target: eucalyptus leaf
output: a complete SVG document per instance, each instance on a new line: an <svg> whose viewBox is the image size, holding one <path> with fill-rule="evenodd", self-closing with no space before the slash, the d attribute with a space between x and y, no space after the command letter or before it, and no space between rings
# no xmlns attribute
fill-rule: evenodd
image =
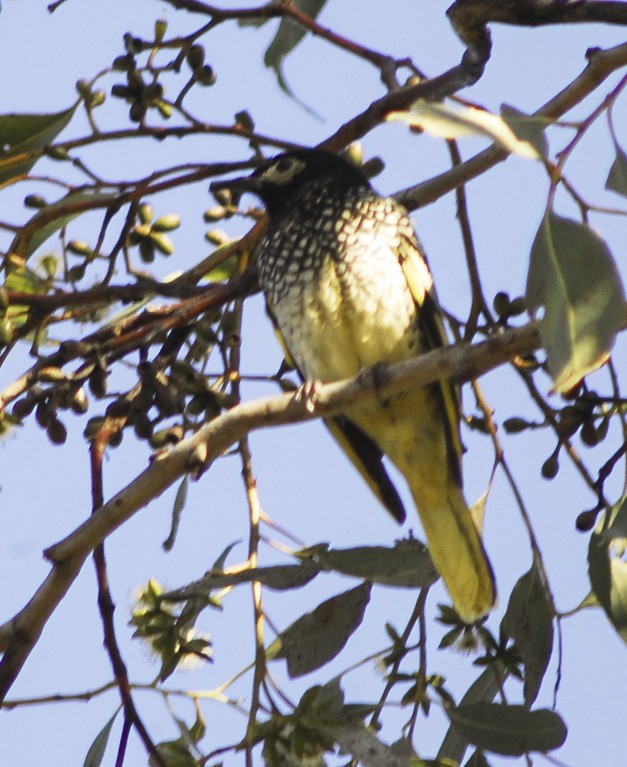
<svg viewBox="0 0 627 767"><path fill-rule="evenodd" d="M294 50L307 33L306 29L289 17L285 17L281 20L276 34L265 53L264 58L265 65L275 71L280 87L291 96L293 95L284 77L283 70L283 63L286 56ZM303 13L315 20L327 1L325 0L294 0L294 5Z"/></svg>
<svg viewBox="0 0 627 767"><path fill-rule="evenodd" d="M296 565L280 565L258 568L252 568L246 567L228 572L211 571L201 579L182 588L163 593L163 599L174 602L201 597L207 597L214 589L231 587L244 583L257 581L274 590L285 590L302 587L312 580L320 571L320 567L311 561Z"/></svg>
<svg viewBox="0 0 627 767"><path fill-rule="evenodd" d="M627 154L616 144L616 157L611 167L606 181L605 188L627 197Z"/></svg>
<svg viewBox="0 0 627 767"><path fill-rule="evenodd" d="M95 738L90 747L86 756L83 767L98 767L101 765L106 749L112 728L116 718L122 707L119 707L111 718L105 725Z"/></svg>
<svg viewBox="0 0 627 767"><path fill-rule="evenodd" d="M370 597L371 585L366 583L322 602L311 612L300 617L279 635L274 645L272 657L278 659L286 658L289 677L298 677L315 670L333 659L341 650L362 621Z"/></svg>
<svg viewBox="0 0 627 767"><path fill-rule="evenodd" d="M533 314L543 306L544 312L540 327L541 338L547 354L547 366L553 378L553 390L560 393L570 390L586 375L599 367L607 361L617 334L625 325L625 304L623 287L613 258L606 244L589 226L547 212L536 236L532 249L526 289L527 306Z"/></svg>
<svg viewBox="0 0 627 767"><path fill-rule="evenodd" d="M499 665L486 668L482 673L468 689L460 701L460 705L468 705L481 702L489 702L493 701L500 689L501 684L505 681L507 673L504 667ZM437 758L443 760L448 759L455 763L460 764L468 747L468 741L455 726L451 724L437 754Z"/></svg>
<svg viewBox="0 0 627 767"><path fill-rule="evenodd" d="M598 523L590 539L588 554L589 577L594 594L621 638L627 643L627 562L620 558L627 543L627 501L624 496L620 502L611 508Z"/></svg>
<svg viewBox="0 0 627 767"><path fill-rule="evenodd" d="M58 113L44 114L10 114L0 115L0 186L11 182L24 174L28 174L37 161L42 157L44 150L68 124L74 114L77 104Z"/></svg>
<svg viewBox="0 0 627 767"><path fill-rule="evenodd" d="M519 137L504 118L486 110L475 107L461 107L457 105L421 99L413 103L409 110L393 111L386 115L386 120L403 122L415 128L419 128L438 138L455 139L470 136L483 136L495 142L511 153L530 159L539 159L540 155L535 145L526 137ZM538 139L535 133L534 141Z"/></svg>
<svg viewBox="0 0 627 767"><path fill-rule="evenodd" d="M537 696L550 659L553 645L553 618L545 587L538 569L534 563L529 571L520 578L512 590L506 612L501 623L502 632L513 640L525 667L524 686L524 701L530 707Z"/></svg>
<svg viewBox="0 0 627 767"><path fill-rule="evenodd" d="M567 729L562 719L556 712L546 709L531 711L525 706L490 703L478 703L446 708L452 723L469 742L482 749L507 756L519 756L529 752L548 752L561 746L566 739Z"/></svg>
<svg viewBox="0 0 627 767"><path fill-rule="evenodd" d="M10 252L16 253L26 259L35 252L50 237L73 219L96 207L104 207L103 203L109 202L114 203L116 194L87 191L72 192L50 205L40 210L23 226L14 239L10 247Z"/></svg>
<svg viewBox="0 0 627 767"><path fill-rule="evenodd" d="M173 547L175 542L181 515L186 503L189 483L189 475L185 475L178 488L173 506L170 532L167 538L162 544L163 550L170 551Z"/></svg>
<svg viewBox="0 0 627 767"><path fill-rule="evenodd" d="M323 568L351 576L369 580L384 585L409 588L422 588L433 584L439 577L434 567L427 549L419 540L406 540L399 542L394 548L379 546L362 546L345 549L331 549L318 551L315 558Z"/></svg>
<svg viewBox="0 0 627 767"><path fill-rule="evenodd" d="M502 118L519 140L527 142L535 149L539 156L546 157L549 150L545 130L547 123L546 118L541 118L528 115L521 111L507 104L502 104L501 109L501 114Z"/></svg>

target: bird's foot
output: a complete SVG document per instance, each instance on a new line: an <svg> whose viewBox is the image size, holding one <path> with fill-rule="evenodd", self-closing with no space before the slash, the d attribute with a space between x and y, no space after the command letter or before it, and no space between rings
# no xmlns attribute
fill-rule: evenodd
<svg viewBox="0 0 627 767"><path fill-rule="evenodd" d="M298 388L294 395L295 401L300 402L308 413L313 413L315 409L315 405L318 398L318 394L321 383L320 381L306 381Z"/></svg>

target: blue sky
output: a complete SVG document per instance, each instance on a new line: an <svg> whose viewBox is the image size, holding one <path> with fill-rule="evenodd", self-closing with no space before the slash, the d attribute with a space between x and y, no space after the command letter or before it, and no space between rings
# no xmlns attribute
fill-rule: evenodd
<svg viewBox="0 0 627 767"><path fill-rule="evenodd" d="M375 70L320 41L308 39L287 61L285 71L293 91L323 119L316 119L279 91L274 75L261 62L276 25L274 21L259 31L226 25L207 38L207 58L218 74L217 86L192 94L188 107L208 121L228 124L237 110L249 109L260 132L314 145L383 92ZM54 112L74 102L76 80L104 69L121 50L125 31L148 37L158 16L169 21L169 33L190 31L195 20L159 2L85 2L69 0L51 17L40 0L5 0L0 17L0 112ZM40 551L72 530L89 512L88 456L80 422L74 419L65 449L54 448L32 423L0 444L0 621L6 620L30 597L48 571ZM133 681L150 681L157 669L126 626L135 588L152 576L172 587L200 576L230 542L246 538L247 514L237 457L225 457L192 487L174 552L163 553L174 495L171 490L113 536L106 547L122 645ZM418 523L412 517L401 530L391 522L318 423L253 434L254 465L264 510L308 544L329 540L336 546L391 543ZM589 610L563 621L563 673L557 706L570 728L569 740L557 756L565 765L618 764L624 741L625 649L601 612ZM529 250L546 204L549 179L539 163L513 158L469 185L469 207L487 297L505 289L513 296L523 293ZM480 82L466 96L494 111L504 102L532 112L572 80L584 66L586 48L622 43L621 31L590 24L568 28L524 29L494 27L494 56ZM540 467L555 445L542 431L503 438L509 460L530 511L560 610L573 609L588 591L586 564L587 538L574 531L575 515L595 501L565 461L555 482L540 479ZM93 570L89 562L48 626L12 693L12 698L92 689L110 679L109 663L102 649ZM416 1L353 4L330 1L321 19L324 24L377 49L413 59L426 73L435 74L456 63L462 50L443 14L448 3ZM80 765L93 738L118 706L115 692L89 702L26 707L0 714L0 739L7 764ZM107 176L134 178L154 168L185 162L247 158L245 141L204 137L182 142L110 144L89 154L90 162ZM460 317L468 313L469 297L462 246L451 194L412 216L428 254L443 304ZM378 127L363 141L366 156L381 155L387 164L374 186L388 194L448 169L448 155L442 141L409 133L401 124ZM213 688L244 666L252 654L250 594L241 588L227 598L224 613L207 613L201 626L213 636L216 663L175 677L171 687ZM530 549L512 497L500 473L488 502L485 540L497 573L502 601L490 625L496 630L512 586L530 564ZM161 275L186 268L208 254L201 212L212 204L204 183L152 201L158 214L178 210L185 225L174 234L176 256L156 264ZM567 166L569 178L588 200L619 206L620 198L602 189L613 157L605 121L599 120ZM376 587L366 624L348 647L348 654L323 671L325 679L385 644L384 619L402 629L414 599ZM260 298L247 302L242 366L249 373L274 372L281 356L264 315ZM502 370L481 382L499 421L511 415L539 418L514 374ZM323 599L354 584L328 579L293 594L266 597L269 614L280 628ZM493 459L488 439L464 430L466 493L471 502L484 492ZM147 455L127 437L120 449L111 452L104 468L107 497L128 483L145 464ZM430 631L432 670L445 673L458 697L476 675L467 658L435 651L441 631L434 623ZM242 735L245 718L219 703L208 702L204 711L216 744L235 741ZM138 701L155 740L176 736L170 717L156 693L138 693ZM625 277L625 218L594 215L592 221L610 245ZM416 730L416 744L422 756L434 756L447 722L438 710ZM352 700L365 700L372 694L373 672L370 666L348 676L345 686ZM2 190L2 220L24 220L23 191ZM29 364L26 347L0 370L1 388ZM123 105L111 99L100 111L104 126L126 125ZM619 78L613 77L568 118L587 116ZM557 669L555 652L537 705L551 706ZM626 109L624 96L615 109L615 125L625 144ZM570 134L566 128L550 132L551 150L561 147ZM465 158L486 146L479 138L461 142ZM133 739L127 764L144 764L141 746ZM577 216L573 204L560 194L556 208L562 215ZM272 392L269 387L251 383L244 391L248 398ZM439 585L430 598L430 618L446 595ZM63 136L81 135L86 129L79 116ZM248 696L250 677L234 686L233 696ZM91 234L92 222L76 222L76 238ZM246 558L245 542L233 549L231 564ZM595 469L610 452L594 455L581 450ZM190 703L175 703L180 716L193 717ZM609 389L606 372L594 377L600 391ZM617 359L625 368L625 343L620 338ZM54 165L42 163L37 172L56 173ZM616 495L622 491L618 479L608 490ZM472 397L465 393L465 409L472 411ZM278 558L271 550L264 550L267 562Z"/></svg>

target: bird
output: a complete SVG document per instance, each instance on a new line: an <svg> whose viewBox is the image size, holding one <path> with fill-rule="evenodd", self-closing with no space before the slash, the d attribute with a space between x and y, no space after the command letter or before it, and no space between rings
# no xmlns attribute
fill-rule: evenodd
<svg viewBox="0 0 627 767"><path fill-rule="evenodd" d="M380 196L357 165L342 156L318 149L303 149L283 153L262 161L249 176L214 182L210 188L252 193L264 204L269 224L254 256L260 283L271 317L287 355L304 382L328 382L357 376L365 367L408 360L448 343L428 263L406 210L391 197ZM326 419L327 426L384 507L400 523L407 517L404 506L385 465L386 456L406 480L423 527L431 558L448 591L457 614L464 623L474 623L488 614L495 604L496 590L492 567L463 494L462 483L459 397L456 388L446 380L348 409L340 415Z"/></svg>

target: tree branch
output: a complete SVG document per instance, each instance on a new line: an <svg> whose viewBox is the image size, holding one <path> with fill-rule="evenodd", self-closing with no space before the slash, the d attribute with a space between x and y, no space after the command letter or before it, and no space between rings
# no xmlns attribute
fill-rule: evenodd
<svg viewBox="0 0 627 767"><path fill-rule="evenodd" d="M570 84L531 115L546 119L547 123L560 118L589 95L616 70L627 65L627 43L605 50L594 50L589 54L587 67ZM419 184L398 192L395 196L409 211L433 202L462 184L480 175L509 157L509 152L495 144L454 168Z"/></svg>
<svg viewBox="0 0 627 767"><path fill-rule="evenodd" d="M37 641L47 621L72 584L90 553L112 533L186 473L193 473L197 476L234 444L254 430L330 416L350 407L364 405L440 379L470 380L520 355L527 355L540 347L538 323L533 322L520 328L511 329L478 344L453 346L431 352L413 360L393 366L382 364L365 370L354 379L320 385L314 402L304 403L289 393L242 403L204 425L197 433L181 442L170 451L157 454L147 468L68 536L43 552L53 564L51 572L25 607L15 616L0 627L0 649L6 652L0 664L0 702L3 700Z"/></svg>

